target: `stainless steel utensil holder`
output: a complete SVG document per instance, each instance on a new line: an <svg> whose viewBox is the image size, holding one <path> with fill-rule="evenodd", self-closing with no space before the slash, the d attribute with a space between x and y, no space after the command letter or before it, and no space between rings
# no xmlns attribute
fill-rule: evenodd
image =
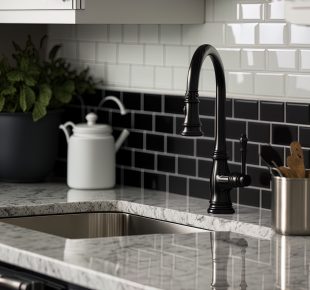
<svg viewBox="0 0 310 290"><path fill-rule="evenodd" d="M278 233L285 235L310 235L310 178L289 178L273 176L272 185L273 189L272 196L272 225L274 230Z"/></svg>

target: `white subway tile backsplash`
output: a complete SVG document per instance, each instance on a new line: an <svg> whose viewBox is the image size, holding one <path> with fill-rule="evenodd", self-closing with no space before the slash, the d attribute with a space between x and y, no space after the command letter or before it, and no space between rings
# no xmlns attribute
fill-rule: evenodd
<svg viewBox="0 0 310 290"><path fill-rule="evenodd" d="M160 43L167 44L181 44L181 25L160 25Z"/></svg>
<svg viewBox="0 0 310 290"><path fill-rule="evenodd" d="M173 89L177 90L181 90L185 92L187 83L187 77L188 69L186 68L174 68L173 71Z"/></svg>
<svg viewBox="0 0 310 290"><path fill-rule="evenodd" d="M154 68L151 66L132 66L131 73L131 86L134 87L149 88L153 88L154 86Z"/></svg>
<svg viewBox="0 0 310 290"><path fill-rule="evenodd" d="M295 49L287 50L281 49L283 50L273 49L268 49L268 69L270 70L283 71L287 70L290 71L294 71L297 66L296 64L297 60L296 51Z"/></svg>
<svg viewBox="0 0 310 290"><path fill-rule="evenodd" d="M306 71L310 70L310 49L302 49L304 50L300 50L300 66L301 70L308 70Z"/></svg>
<svg viewBox="0 0 310 290"><path fill-rule="evenodd" d="M240 4L240 19L247 20L262 20L264 15L263 14L263 8L264 8L263 4L256 4L258 3L252 4L248 4Z"/></svg>
<svg viewBox="0 0 310 290"><path fill-rule="evenodd" d="M257 23L234 23L232 24L227 24L226 35L226 40L228 45L254 45L255 43L255 39Z"/></svg>
<svg viewBox="0 0 310 290"><path fill-rule="evenodd" d="M107 41L108 37L108 26L106 25L77 25L76 28L76 36L78 40L95 41Z"/></svg>
<svg viewBox="0 0 310 290"><path fill-rule="evenodd" d="M168 66L179 66L188 67L189 63L189 49L188 47L170 46L166 46L165 51L165 65Z"/></svg>
<svg viewBox="0 0 310 290"><path fill-rule="evenodd" d="M238 8L237 1L235 0L228 0L230 1L224 0L217 0L215 1L214 2L214 20L218 22L230 21L234 21L238 19Z"/></svg>
<svg viewBox="0 0 310 290"><path fill-rule="evenodd" d="M140 41L141 43L150 44L158 44L159 42L159 25L140 25Z"/></svg>
<svg viewBox="0 0 310 290"><path fill-rule="evenodd" d="M119 63L134 64L143 64L143 47L142 45L124 44L120 44L119 47L119 60L118 58Z"/></svg>
<svg viewBox="0 0 310 290"><path fill-rule="evenodd" d="M286 31L286 24L282 23L262 23L260 24L259 25L259 43L262 44L274 44L281 45L286 43L287 42Z"/></svg>
<svg viewBox="0 0 310 290"><path fill-rule="evenodd" d="M288 97L297 98L309 98L310 96L310 85L309 87L310 79L310 75L298 75L290 74L287 76L286 89L286 93Z"/></svg>
<svg viewBox="0 0 310 290"><path fill-rule="evenodd" d="M123 25L123 41L126 43L137 43L138 41L138 25L130 24L132 25Z"/></svg>
<svg viewBox="0 0 310 290"><path fill-rule="evenodd" d="M73 41L66 41L62 42L62 57L70 59L76 59L77 57L77 43Z"/></svg>
<svg viewBox="0 0 310 290"><path fill-rule="evenodd" d="M267 11L268 19L273 20L280 20L284 19L284 0L272 0L272 3L267 3Z"/></svg>
<svg viewBox="0 0 310 290"><path fill-rule="evenodd" d="M218 49L220 55L222 59L223 65L225 70L231 70L239 69L240 67L240 49L231 49L221 48L223 49Z"/></svg>
<svg viewBox="0 0 310 290"><path fill-rule="evenodd" d="M107 62L116 63L117 61L117 44L109 43L98 43L97 46L97 61L100 62Z"/></svg>
<svg viewBox="0 0 310 290"><path fill-rule="evenodd" d="M78 49L78 55L79 59L89 61L94 61L96 56L96 47L94 42L79 42Z"/></svg>
<svg viewBox="0 0 310 290"><path fill-rule="evenodd" d="M57 24L53 25L49 25L48 28L48 32L49 38L53 39L70 40L75 40L76 38L76 30L75 25L64 25Z"/></svg>
<svg viewBox="0 0 310 290"><path fill-rule="evenodd" d="M122 42L122 37L123 33L122 29L122 25L108 25L108 38L110 42L114 42L118 43Z"/></svg>
<svg viewBox="0 0 310 290"><path fill-rule="evenodd" d="M117 86L130 86L130 67L129 65L115 64L107 64L106 69L105 80L104 78L105 84L107 84Z"/></svg>
<svg viewBox="0 0 310 290"><path fill-rule="evenodd" d="M186 45L199 45L205 43L207 43L216 46L222 46L224 43L224 25L221 23L207 23L203 25L183 25L183 44Z"/></svg>
<svg viewBox="0 0 310 290"><path fill-rule="evenodd" d="M201 89L204 91L211 92L215 91L216 87L216 82L215 75L214 71L204 70L202 71L202 75L200 78L199 89Z"/></svg>
<svg viewBox="0 0 310 290"><path fill-rule="evenodd" d="M172 68L162 67L156 67L155 70L155 86L156 88L165 89L172 89Z"/></svg>
<svg viewBox="0 0 310 290"><path fill-rule="evenodd" d="M158 65L162 66L164 63L164 47L161 45L146 45L145 48L145 64L148 65Z"/></svg>
<svg viewBox="0 0 310 290"><path fill-rule="evenodd" d="M265 49L243 49L241 53L241 67L246 70L264 70L266 61L264 60L266 59L265 54Z"/></svg>
<svg viewBox="0 0 310 290"><path fill-rule="evenodd" d="M259 96L262 95L283 97L285 93L284 92L284 75L279 73L257 73L255 76L255 94Z"/></svg>
<svg viewBox="0 0 310 290"><path fill-rule="evenodd" d="M252 73L234 72L229 72L228 75L228 91L232 93L248 94L252 94L253 92L253 77Z"/></svg>
<svg viewBox="0 0 310 290"><path fill-rule="evenodd" d="M310 72L310 27L286 23L284 19L284 0L206 0L206 23L197 25L134 25L48 25L49 36L48 49L54 44L62 43L63 47L60 52L60 56L65 57L78 66L85 67L89 65L91 70L95 77L104 78L104 82L109 86L120 86L126 88L156 89L165 92L185 90L188 67L193 54L199 45L206 43L215 46L221 55L226 74L228 95L242 95L248 98L259 98L263 96L278 98L284 96L294 99L301 98L310 101L309 97L310 84L309 77L305 73ZM215 80L213 67L210 57L203 63L199 88L211 95L215 94Z"/></svg>
<svg viewBox="0 0 310 290"><path fill-rule="evenodd" d="M292 24L291 26L291 30L290 34L291 36L290 43L293 44L310 44L310 26L305 26Z"/></svg>

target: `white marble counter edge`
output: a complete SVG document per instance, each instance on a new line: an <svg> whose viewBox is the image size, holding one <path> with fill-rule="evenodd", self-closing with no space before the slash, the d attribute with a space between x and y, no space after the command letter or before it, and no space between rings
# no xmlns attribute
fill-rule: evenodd
<svg viewBox="0 0 310 290"><path fill-rule="evenodd" d="M102 211L121 212L129 213L151 218L192 226L215 231L229 231L262 239L271 239L274 232L270 227L232 219L217 216L198 214L156 206L147 205L130 201L116 200L104 200L106 201L94 200L96 201L74 202L62 202L46 204L13 206L9 207L0 208L0 217L6 217L53 214L73 213L82 212L98 212Z"/></svg>

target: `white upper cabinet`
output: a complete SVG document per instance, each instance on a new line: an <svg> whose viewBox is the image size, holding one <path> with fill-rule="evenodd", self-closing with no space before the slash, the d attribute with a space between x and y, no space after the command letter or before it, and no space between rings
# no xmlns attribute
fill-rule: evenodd
<svg viewBox="0 0 310 290"><path fill-rule="evenodd" d="M1 1L0 4L0 9L3 10L55 10L60 10L65 9L63 10L72 9L77 9L81 8L81 0L28 0L24 1L18 0L9 0L5 1Z"/></svg>
<svg viewBox="0 0 310 290"><path fill-rule="evenodd" d="M0 23L22 23L77 24L81 23L90 24L197 24L205 22L205 0L0 0Z"/></svg>

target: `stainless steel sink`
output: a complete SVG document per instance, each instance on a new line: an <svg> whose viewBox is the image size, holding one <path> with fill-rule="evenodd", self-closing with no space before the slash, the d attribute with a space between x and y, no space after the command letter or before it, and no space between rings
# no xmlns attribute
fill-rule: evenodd
<svg viewBox="0 0 310 290"><path fill-rule="evenodd" d="M3 222L22 227L70 239L79 239L103 237L155 234L164 234L168 233L183 234L197 232L206 232L207 230L192 227L154 219L123 213L108 213L85 213L69 214L53 215L37 216L8 218L0 219L0 222Z"/></svg>

